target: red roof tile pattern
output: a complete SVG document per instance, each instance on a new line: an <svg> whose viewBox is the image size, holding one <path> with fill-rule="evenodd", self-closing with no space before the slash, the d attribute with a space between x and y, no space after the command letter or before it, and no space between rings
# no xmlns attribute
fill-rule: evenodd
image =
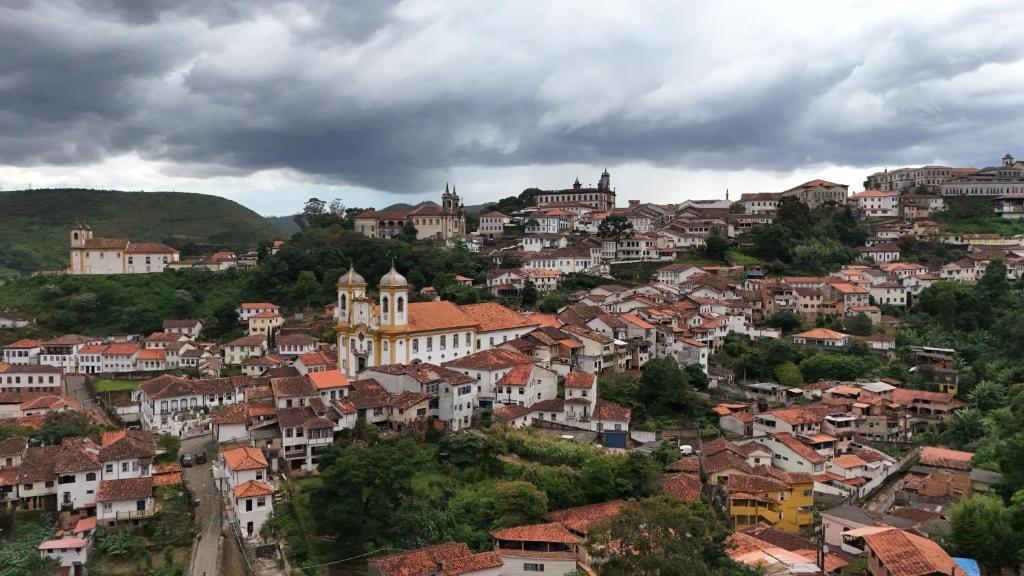
<svg viewBox="0 0 1024 576"><path fill-rule="evenodd" d="M109 502L133 500L148 498L152 496L153 484L153 480L150 476L137 478L114 480L104 480L100 482L96 497L96 502Z"/></svg>
<svg viewBox="0 0 1024 576"><path fill-rule="evenodd" d="M466 557L472 555L467 545L460 543L450 542L442 544L394 554L369 560L369 564L382 576L421 576L439 573L443 562Z"/></svg>
<svg viewBox="0 0 1024 576"><path fill-rule="evenodd" d="M544 517L547 521L560 524L575 533L584 536L589 533L590 528L594 525L614 517L621 510L625 503L623 500L615 500L601 503L549 512Z"/></svg>
<svg viewBox="0 0 1024 576"><path fill-rule="evenodd" d="M592 389L596 383L596 374L580 372L568 372L565 377L565 388L582 389Z"/></svg>
<svg viewBox="0 0 1024 576"><path fill-rule="evenodd" d="M701 485L700 478L697 474L683 473L677 473L663 476L660 481L663 491L668 495L685 502L694 502L699 500L701 495Z"/></svg>
<svg viewBox="0 0 1024 576"><path fill-rule="evenodd" d="M919 460L920 465L948 468L958 470L971 470L971 461L974 455L970 452L960 451L932 446L926 446L922 451Z"/></svg>
<svg viewBox="0 0 1024 576"><path fill-rule="evenodd" d="M443 363L443 367L483 370L496 370L522 364L534 364L535 359L515 351L502 348L494 348L486 350L479 351L469 355Z"/></svg>
<svg viewBox="0 0 1024 576"><path fill-rule="evenodd" d="M886 573L892 576L920 576L936 574L952 575L957 565L953 559L935 542L899 529L893 529L864 536L865 543L874 553L885 567Z"/></svg>
<svg viewBox="0 0 1024 576"><path fill-rule="evenodd" d="M249 480L233 488L233 493L236 498L248 498L272 495L274 491L273 486L265 482L254 480Z"/></svg>
<svg viewBox="0 0 1024 576"><path fill-rule="evenodd" d="M547 523L514 527L489 532L493 537L499 540L512 541L572 544L578 543L582 540L559 523Z"/></svg>
<svg viewBox="0 0 1024 576"><path fill-rule="evenodd" d="M250 446L242 446L231 449L222 452L222 456L229 469L233 471L254 470L260 470L268 468L268 463L261 450Z"/></svg>

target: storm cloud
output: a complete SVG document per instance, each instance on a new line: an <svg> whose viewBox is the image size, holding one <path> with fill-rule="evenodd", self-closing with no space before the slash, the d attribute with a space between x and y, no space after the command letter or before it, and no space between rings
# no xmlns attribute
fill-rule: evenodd
<svg viewBox="0 0 1024 576"><path fill-rule="evenodd" d="M0 5L0 165L11 167L79 167L130 154L159 165L165 173L239 177L265 170L286 170L307 181L403 194L435 189L453 167L504 168L538 165L610 165L638 163L658 168L789 171L810 165L877 166L943 161L960 165L986 165L1017 144L1024 125L1024 25L1017 3L847 2L514 1L254 0L20 0Z"/></svg>

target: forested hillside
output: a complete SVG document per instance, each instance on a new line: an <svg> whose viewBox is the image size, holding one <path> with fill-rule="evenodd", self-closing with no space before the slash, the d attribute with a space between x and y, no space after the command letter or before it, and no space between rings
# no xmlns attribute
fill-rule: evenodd
<svg viewBox="0 0 1024 576"><path fill-rule="evenodd" d="M77 189L44 189L0 192L0 275L64 268L67 264L68 228L77 221L91 225L96 237L120 237L138 241L160 241L179 249L186 255L205 249L225 248L235 250L255 248L260 242L287 237L288 233L253 211L225 198L202 194L175 192L129 192Z"/></svg>

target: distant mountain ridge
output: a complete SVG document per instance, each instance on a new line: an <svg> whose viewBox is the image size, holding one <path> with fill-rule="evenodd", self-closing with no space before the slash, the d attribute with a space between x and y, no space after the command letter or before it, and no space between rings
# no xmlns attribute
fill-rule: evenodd
<svg viewBox="0 0 1024 576"><path fill-rule="evenodd" d="M66 266L69 227L78 222L89 224L96 237L117 237L140 241L164 242L183 250L222 248L238 251L254 248L261 242L289 236L287 231L251 210L231 200L213 195L179 192L132 192L79 189L38 189L0 192L0 275L21 272L62 269Z"/></svg>

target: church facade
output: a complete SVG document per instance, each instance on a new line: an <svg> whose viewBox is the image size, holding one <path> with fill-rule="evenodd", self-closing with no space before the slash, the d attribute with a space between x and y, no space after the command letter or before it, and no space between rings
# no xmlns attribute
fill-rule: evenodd
<svg viewBox="0 0 1024 576"><path fill-rule="evenodd" d="M538 208L562 207L566 205L578 205L599 211L608 211L614 209L616 202L616 194L610 183L610 175L606 169L601 175L597 187L583 187L577 178L571 189L544 191L536 194L533 201Z"/></svg>
<svg viewBox="0 0 1024 576"><path fill-rule="evenodd" d="M71 229L69 236L69 257L67 274L78 275L132 274L163 272L167 265L179 261L179 251L160 243L141 243L119 238L94 238L92 230L88 225L78 224Z"/></svg>
<svg viewBox="0 0 1024 576"><path fill-rule="evenodd" d="M448 240L465 236L465 216L461 198L447 186L441 198L441 205L431 201L424 202L407 211L401 210L390 210L378 211L371 209L358 214L354 219L354 230L362 234L374 238L390 238L399 234L406 224L412 224L417 230L417 239L437 239Z"/></svg>
<svg viewBox="0 0 1024 576"><path fill-rule="evenodd" d="M376 299L369 294L367 281L352 268L338 279L338 295L335 316L339 370L353 378L367 368L399 364L433 363L438 365L473 353L478 350L493 348L532 330L538 325L524 316L494 303L460 306L448 301L410 303L409 299L410 287L406 279L392 267L379 281Z"/></svg>

